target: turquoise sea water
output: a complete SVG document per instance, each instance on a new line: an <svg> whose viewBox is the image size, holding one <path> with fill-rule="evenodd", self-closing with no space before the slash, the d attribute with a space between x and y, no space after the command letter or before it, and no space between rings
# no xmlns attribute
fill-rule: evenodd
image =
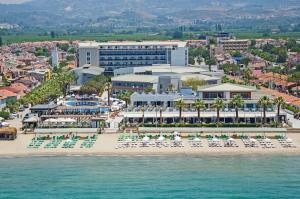
<svg viewBox="0 0 300 199"><path fill-rule="evenodd" d="M75 198L124 198L128 199L145 198L228 198L300 198L300 157L262 156L208 157L177 156L179 157L42 157L20 158L0 158L0 198L10 199L15 198L35 199L40 198L46 199Z"/></svg>

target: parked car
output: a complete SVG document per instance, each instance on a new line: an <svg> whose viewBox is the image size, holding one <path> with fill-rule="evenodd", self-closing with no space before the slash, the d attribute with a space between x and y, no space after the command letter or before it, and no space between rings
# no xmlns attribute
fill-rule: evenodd
<svg viewBox="0 0 300 199"><path fill-rule="evenodd" d="M9 118L12 119L14 119L18 117L18 114L16 113L11 113Z"/></svg>
<svg viewBox="0 0 300 199"><path fill-rule="evenodd" d="M30 118L29 113L26 113L24 117L23 116L23 121L29 118L29 116Z"/></svg>
<svg viewBox="0 0 300 199"><path fill-rule="evenodd" d="M20 106L19 109L20 112L23 112L25 110L24 106Z"/></svg>

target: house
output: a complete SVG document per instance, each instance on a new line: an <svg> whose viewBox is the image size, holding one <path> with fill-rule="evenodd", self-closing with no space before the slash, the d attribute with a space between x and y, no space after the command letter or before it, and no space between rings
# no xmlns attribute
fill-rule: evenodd
<svg viewBox="0 0 300 199"><path fill-rule="evenodd" d="M17 101L17 94L14 93L6 89L1 88L0 91L0 97L1 101L0 99L1 105L0 103L1 108L4 108L7 104L8 103L13 103Z"/></svg>

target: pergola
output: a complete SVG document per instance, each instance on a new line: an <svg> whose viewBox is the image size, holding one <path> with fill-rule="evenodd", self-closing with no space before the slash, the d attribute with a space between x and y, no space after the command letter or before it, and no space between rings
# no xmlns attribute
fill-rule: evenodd
<svg viewBox="0 0 300 199"><path fill-rule="evenodd" d="M151 133L158 133L162 132L167 133L171 133L175 131L185 133L286 133L288 129L284 128L269 128L265 127L259 128L258 127L254 128L255 127L251 128L246 127L242 128L227 128L223 127L219 128L211 128L207 127L201 128L177 127L158 128L152 127L140 127L138 132Z"/></svg>
<svg viewBox="0 0 300 199"><path fill-rule="evenodd" d="M95 134L99 133L99 132L98 128L47 128L43 129L41 128L39 129L35 129L34 132L36 134L68 134L72 133L79 134Z"/></svg>

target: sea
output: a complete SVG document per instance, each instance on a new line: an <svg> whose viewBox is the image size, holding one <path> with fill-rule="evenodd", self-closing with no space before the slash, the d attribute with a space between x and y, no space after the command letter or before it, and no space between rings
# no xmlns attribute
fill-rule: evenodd
<svg viewBox="0 0 300 199"><path fill-rule="evenodd" d="M112 157L92 156L46 157L4 158L0 158L0 198L7 199L78 199L91 199L95 198L112 199L152 199L212 198L249 199L300 198L300 157L292 156L256 156L222 156L218 157L204 156L160 156Z"/></svg>

